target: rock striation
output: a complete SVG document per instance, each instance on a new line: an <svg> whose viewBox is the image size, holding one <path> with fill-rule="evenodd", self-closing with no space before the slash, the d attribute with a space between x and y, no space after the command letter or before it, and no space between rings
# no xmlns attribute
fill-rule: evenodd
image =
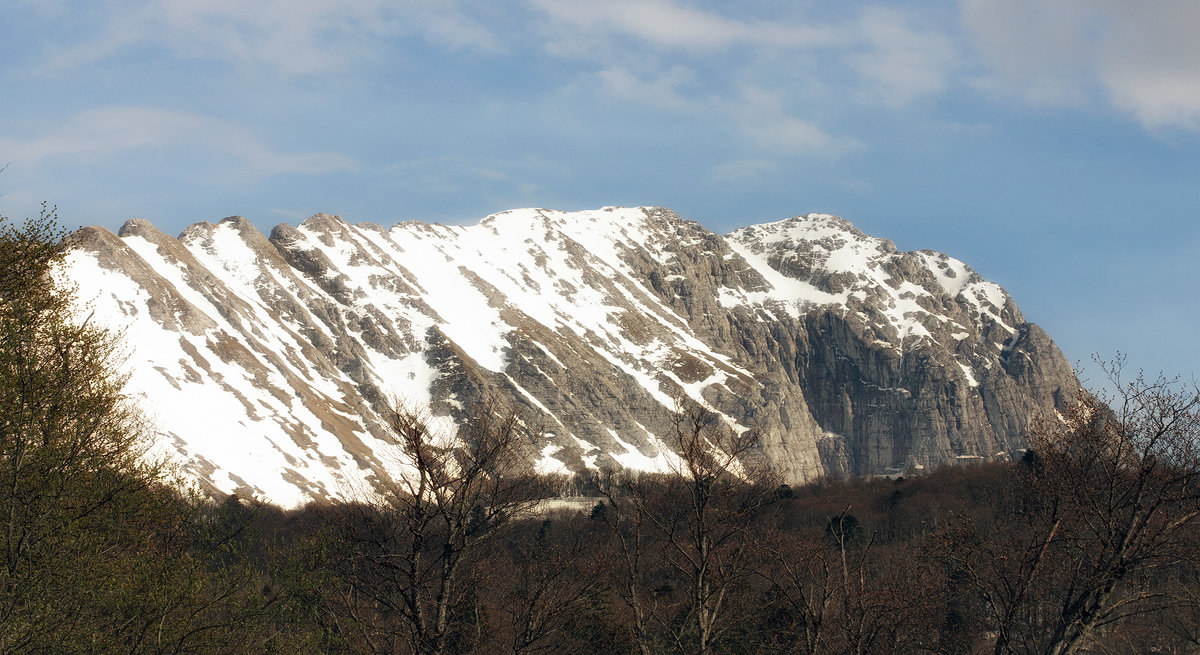
<svg viewBox="0 0 1200 655"><path fill-rule="evenodd" d="M1047 334L1024 318L1009 295L956 259L933 251L899 252L891 242L865 235L842 218L815 214L744 228L722 237L663 208L608 208L572 213L535 209L504 211L469 227L407 222L389 228L318 214L295 227L281 224L266 237L240 216L191 226L175 239L136 219L118 232L86 227L63 269L93 317L123 334L128 351L129 388L157 427L156 451L178 460L188 476L213 492L254 496L286 505L363 493L376 482L405 473L379 412L396 401L421 409L448 435L489 395L508 399L545 427L543 438L526 446L531 464L544 474L616 467L658 471L670 465L671 412L681 398L709 404L736 429L761 428L765 459L790 483L828 475L890 474L958 458L1009 457L1022 447L1030 421L1053 413L1081 393L1071 368Z"/></svg>

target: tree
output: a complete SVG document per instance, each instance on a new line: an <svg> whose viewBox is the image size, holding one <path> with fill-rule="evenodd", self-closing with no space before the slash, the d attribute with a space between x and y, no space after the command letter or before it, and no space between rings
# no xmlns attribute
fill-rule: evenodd
<svg viewBox="0 0 1200 655"><path fill-rule="evenodd" d="M965 517L942 535L941 555L952 571L971 588L982 607L986 630L995 635L994 653L1042 653L1060 655L1077 652L1131 618L1164 609L1172 600L1154 580L1155 574L1186 562L1190 556L1189 534L1200 516L1200 388L1161 377L1149 381L1140 373L1130 380L1123 375L1123 359L1102 364L1116 392L1108 402L1090 395L1061 417L1044 422L1029 438L1036 453L1036 466L1015 466L1010 480L989 514Z"/></svg>
<svg viewBox="0 0 1200 655"><path fill-rule="evenodd" d="M525 452L539 432L525 423L517 412L495 400L481 405L456 436L435 434L421 414L397 406L388 411L389 424L398 444L403 474L384 486L364 504L347 506L342 519L352 550L341 565L352 594L347 596L348 609L367 648L374 652L408 652L429 655L468 651L481 640L483 606L470 575L487 548L513 519L528 513L540 499L543 482L532 475Z"/></svg>
<svg viewBox="0 0 1200 655"><path fill-rule="evenodd" d="M484 579L493 635L492 643L481 651L522 655L561 655L597 653L598 641L613 641L599 623L611 619L605 610L600 594L602 574L607 568L605 559L595 546L593 531L578 522L562 526L563 520L546 518L534 530L535 521L527 521L520 531L500 547L492 548L485 565L489 575Z"/></svg>
<svg viewBox="0 0 1200 655"><path fill-rule="evenodd" d="M135 407L125 398L116 337L81 317L70 289L56 279L56 271L74 245L72 238L57 226L54 211L45 209L38 218L0 228L0 653L25 652L231 652L279 643L268 611L277 600L234 540L245 522L219 519L222 509L169 483L162 467L144 457L147 429Z"/></svg>
<svg viewBox="0 0 1200 655"><path fill-rule="evenodd" d="M721 639L738 624L732 619L738 608L735 597L752 575L751 528L763 506L774 499L778 485L764 465L759 446L761 435L755 430L737 431L712 409L682 402L673 416L673 434L668 438L677 451L669 473L661 478L616 477L603 491L612 510L606 513L625 572L617 592L634 614L634 635L643 653L658 652L649 624L653 622L667 647L680 653L693 652L702 655L714 652ZM666 570L656 575L647 569L647 547L651 545Z"/></svg>
<svg viewBox="0 0 1200 655"><path fill-rule="evenodd" d="M113 556L134 537L128 530L139 522L123 520L137 513L140 500L156 481L158 475L139 459L144 432L138 415L123 395L113 339L107 332L76 318L70 292L52 277L70 245L52 210L17 227L6 223L0 231L0 652L34 649L61 650L71 635L89 634L98 618L83 595L89 587L111 584Z"/></svg>
<svg viewBox="0 0 1200 655"><path fill-rule="evenodd" d="M909 548L880 548L846 510L828 520L823 537L814 527L794 532L768 530L753 546L760 562L755 573L769 584L765 604L770 620L762 629L762 651L818 655L945 651L936 649L939 633L936 617L942 590Z"/></svg>

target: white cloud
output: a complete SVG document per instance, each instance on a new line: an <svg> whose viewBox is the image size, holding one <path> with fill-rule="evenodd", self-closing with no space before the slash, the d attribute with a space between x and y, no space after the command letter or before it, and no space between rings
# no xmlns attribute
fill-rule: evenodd
<svg viewBox="0 0 1200 655"><path fill-rule="evenodd" d="M386 173L398 186L425 194L442 195L468 192L479 193L484 189L515 189L523 194L532 189L541 188L540 183L529 180L562 170L562 166L536 157L527 157L511 159L449 155L431 157L393 163L387 167Z"/></svg>
<svg viewBox="0 0 1200 655"><path fill-rule="evenodd" d="M681 93L681 88L696 85L696 75L694 71L684 66L677 65L660 74L640 75L620 66L613 66L597 72L595 76L602 88L602 93L606 96L614 99L652 106L676 109L685 108L691 104Z"/></svg>
<svg viewBox="0 0 1200 655"><path fill-rule="evenodd" d="M377 57L386 40L416 34L440 46L452 48L468 47L495 50L501 47L499 40L483 25L466 15L456 2L433 0L253 0L139 0L111 2L88 8L89 19L97 23L93 36L59 52L46 64L49 69L67 68L109 57L125 48L151 44L187 58L212 59L267 67L287 75L337 72L357 61Z"/></svg>
<svg viewBox="0 0 1200 655"><path fill-rule="evenodd" d="M918 13L876 7L856 8L837 18L827 15L812 20L793 7L751 17L742 5L717 5L721 9L708 9L678 0L528 0L548 21L544 44L551 54L591 60L597 69L572 85L611 99L704 116L715 130L731 129L761 155L801 154L839 157L863 147L856 139L829 133L824 126L829 114L820 108L831 102L901 109L922 98L941 94L950 83L960 60L953 41L930 18Z"/></svg>
<svg viewBox="0 0 1200 655"><path fill-rule="evenodd" d="M50 134L31 138L0 138L0 158L17 161L24 165L34 165L50 159L66 159L76 163L96 164L130 151L144 149L184 148L211 152L232 157L242 165L244 174L265 176L285 173L318 174L355 168L354 161L334 153L286 153L275 150L248 129L236 124L196 114L145 107L104 107L79 113Z"/></svg>
<svg viewBox="0 0 1200 655"><path fill-rule="evenodd" d="M783 98L778 94L760 88L748 87L742 89L736 110L736 118L740 131L751 139L763 151L792 155L798 154L837 158L861 149L863 145L853 138L831 135L813 121L795 117L786 111Z"/></svg>
<svg viewBox="0 0 1200 655"><path fill-rule="evenodd" d="M962 16L966 33L992 73L983 82L987 88L1037 103L1084 104L1099 96L1148 128L1177 127L1200 131L1200 40L1195 39L1195 27L1200 24L1200 4L1192 0L1158 0L1152 3L1135 3L1122 0L962 0Z"/></svg>
<svg viewBox="0 0 1200 655"><path fill-rule="evenodd" d="M778 163L760 159L738 159L724 162L709 169L705 175L706 179L712 183L727 186L749 186L759 183L768 175L779 169Z"/></svg>
<svg viewBox="0 0 1200 655"><path fill-rule="evenodd" d="M823 45L842 40L843 36L835 30L803 24L774 21L745 21L691 7L682 6L671 0L531 0L532 5L544 12L563 33L557 47L570 49L569 41L581 35L614 34L635 38L657 46L698 50L717 50L741 44L749 44L758 47L776 47L797 48Z"/></svg>
<svg viewBox="0 0 1200 655"><path fill-rule="evenodd" d="M550 24L545 43L551 53L594 60L608 96L644 102L647 97L662 98L661 106L684 108L696 105L669 72L682 66L695 71L697 83L686 85L692 96L709 98L732 94L720 86L739 76L761 87L787 83L789 65L806 67L821 95L899 110L965 82L992 95L1036 106L1086 106L1101 101L1150 128L1179 127L1200 131L1200 40L1193 35L1200 22L1200 3L1195 0L1157 0L1151 4L1112 0L960 0L960 25L947 25L945 12L867 4L834 19L826 13L810 20L796 11L776 11L768 20L750 16L738 4L709 9L678 0L528 0ZM791 143L814 145L824 142L821 131L813 124L795 120L776 123L774 131L792 135ZM727 67L732 60L740 70L727 69L716 77L706 77L709 55L728 55L735 51L742 54L722 60ZM980 56L984 72L966 80L966 44ZM796 103L806 91L795 86L787 91Z"/></svg>
<svg viewBox="0 0 1200 655"><path fill-rule="evenodd" d="M1082 102L1086 96L1088 51L1090 47L1084 18L1074 0L1043 2L1039 0L963 0L961 6L962 20L966 37L985 60L990 70L989 76L977 81L981 87L1007 94L1015 94L1025 101L1038 105L1074 104Z"/></svg>
<svg viewBox="0 0 1200 655"><path fill-rule="evenodd" d="M835 20L809 20L795 10L775 11L767 18L749 17L740 5L719 5L721 9L709 9L676 0L528 0L547 20L543 44L552 55L590 60L597 67L567 88L593 92L603 98L675 111L706 122L715 133L733 133L756 155L737 164L712 169L711 176L748 179L766 170L746 163L781 156L803 155L836 158L863 148L859 140L829 133L817 116L828 112L806 111L834 98L899 108L923 96L942 92L956 60L949 40L931 29L918 27L898 12L869 9Z"/></svg>
<svg viewBox="0 0 1200 655"><path fill-rule="evenodd" d="M856 16L835 22L800 19L797 15L775 16L770 20L746 19L682 4L674 0L529 0L549 18L553 28L548 46L552 53L589 57L610 65L607 70L625 71L612 62L634 61L643 66L659 57L719 55L735 47L763 55L749 57L750 74L785 79L791 70L766 70L771 66L794 67L812 53L827 54L825 77L847 95L865 88L864 100L899 108L921 97L942 92L958 58L950 38L927 24L922 25L915 13L879 7L865 7ZM631 50L621 39L633 39L653 48L653 54L643 49ZM854 75L843 74L848 66ZM739 5L728 5L736 11Z"/></svg>
<svg viewBox="0 0 1200 655"><path fill-rule="evenodd" d="M912 27L908 16L896 9L868 8L861 17L861 33L868 46L865 52L851 57L851 61L873 96L891 107L904 107L919 98L938 94L944 90L951 74L957 66L957 54L950 38L934 29Z"/></svg>
<svg viewBox="0 0 1200 655"><path fill-rule="evenodd" d="M1200 41L1195 34L1200 22L1200 4L1191 0L1161 0L1153 4L1125 3L1108 0L1104 4L1107 31L1101 45L1098 64L1101 79L1114 105L1132 114L1147 127L1177 126L1200 131Z"/></svg>
<svg viewBox="0 0 1200 655"><path fill-rule="evenodd" d="M778 116L767 120L756 120L743 123L742 129L763 148L791 154L814 154L836 158L860 148L861 144L853 139L833 136L827 133L814 122L787 116Z"/></svg>

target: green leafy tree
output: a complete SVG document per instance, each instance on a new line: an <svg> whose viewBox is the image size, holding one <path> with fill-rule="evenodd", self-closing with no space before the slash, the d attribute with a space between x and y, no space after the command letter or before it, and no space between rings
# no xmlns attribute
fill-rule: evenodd
<svg viewBox="0 0 1200 655"><path fill-rule="evenodd" d="M54 211L43 208L42 214L19 225L0 223L0 653L272 652L280 649L284 638L273 624L281 593L248 552L244 530L250 515L236 502L219 506L170 484L163 468L144 458L148 432L138 412L125 396L115 336L82 317L71 292L56 274L73 247L73 237L58 226Z"/></svg>
<svg viewBox="0 0 1200 655"><path fill-rule="evenodd" d="M112 587L113 540L134 539L139 520L126 520L135 510L129 501L148 490L157 475L139 462L143 431L138 416L122 394L123 379L115 373L114 341L107 332L76 318L70 293L52 274L71 246L53 211L43 208L41 215L18 226L8 223L0 227L0 652L49 649L67 653L73 636L94 632L95 613L87 610L88 594Z"/></svg>

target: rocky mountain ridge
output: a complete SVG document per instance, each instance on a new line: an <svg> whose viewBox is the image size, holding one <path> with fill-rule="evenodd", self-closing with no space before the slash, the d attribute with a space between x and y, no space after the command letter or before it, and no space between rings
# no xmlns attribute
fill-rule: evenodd
<svg viewBox="0 0 1200 655"><path fill-rule="evenodd" d="M660 471L671 462L670 414L679 396L711 405L735 428L762 428L764 456L785 479L796 483L824 475L889 473L955 458L1005 457L1024 446L1022 436L1031 418L1050 413L1079 393L1071 368L1045 332L1025 320L1008 294L955 259L932 251L899 252L891 242L867 236L841 218L815 214L744 228L722 237L663 208L606 208L572 213L535 209L502 212L469 227L407 222L389 228L318 214L297 226L279 225L266 237L240 216L191 226L174 239L142 220L129 221L117 235L100 227L85 228L64 269L95 319L122 332L129 348L130 387L157 426L159 451L180 459L187 474L209 489L295 505L314 498L351 496L403 471L378 411L394 398L427 411L448 435L490 393L509 399L545 427L544 440L528 446L533 466L546 473L617 467Z"/></svg>

